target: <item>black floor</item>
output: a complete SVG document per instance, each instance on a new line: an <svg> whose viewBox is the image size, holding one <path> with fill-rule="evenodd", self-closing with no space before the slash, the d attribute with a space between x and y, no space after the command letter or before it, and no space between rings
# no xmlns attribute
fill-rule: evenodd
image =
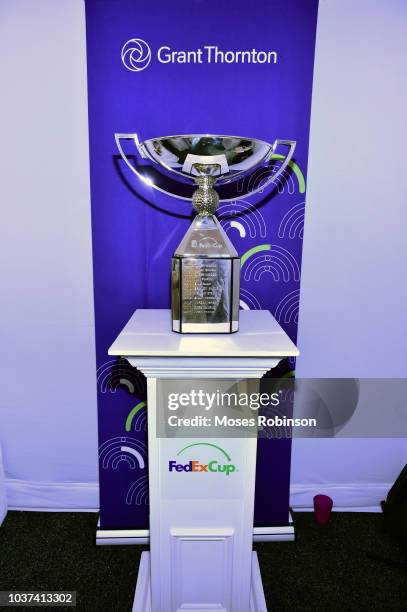
<svg viewBox="0 0 407 612"><path fill-rule="evenodd" d="M323 528L316 525L311 514L296 514L297 540L293 543L261 543L255 545L259 558L269 612L284 610L313 610L326 612L330 610L357 611L372 610L407 610L407 570L397 565L402 562L402 556L396 545L380 532L381 518L380 514L335 514L330 525ZM77 590L78 610L89 612L131 612L140 553L145 547L125 546L95 546L96 515L85 513L49 513L9 512L0 531L0 590ZM370 552L395 561L393 566L371 558ZM18 610L34 610L40 608L23 608Z"/></svg>

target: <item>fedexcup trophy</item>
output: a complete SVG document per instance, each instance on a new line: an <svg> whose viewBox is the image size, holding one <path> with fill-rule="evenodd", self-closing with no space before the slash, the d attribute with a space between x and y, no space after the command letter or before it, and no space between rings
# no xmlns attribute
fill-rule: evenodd
<svg viewBox="0 0 407 612"><path fill-rule="evenodd" d="M240 276L240 258L215 215L219 201L235 200L263 190L281 175L291 160L295 147L295 141L277 140L272 144L259 140L239 137L194 134L154 138L140 143L136 134L115 134L116 142L123 160L138 177L152 187L179 199L191 199L168 187L168 183L194 182L198 187L192 195L192 203L197 215L172 257L172 330L181 333L232 333L238 331ZM135 154L125 154L121 140L131 140L141 158L151 160L163 175L164 186L145 176L130 160ZM274 157L283 160L276 172L265 172L266 179L256 183L249 179L258 168L268 168ZM286 157L274 154L279 144L290 147ZM225 197L218 195L215 186L225 190Z"/></svg>

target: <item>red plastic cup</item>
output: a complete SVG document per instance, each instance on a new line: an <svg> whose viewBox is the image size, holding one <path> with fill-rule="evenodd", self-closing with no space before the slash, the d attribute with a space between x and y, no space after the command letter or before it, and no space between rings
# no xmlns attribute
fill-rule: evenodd
<svg viewBox="0 0 407 612"><path fill-rule="evenodd" d="M313 497L314 506L314 514L316 522L320 525L325 525L329 522L333 505L333 500L327 495L320 494Z"/></svg>

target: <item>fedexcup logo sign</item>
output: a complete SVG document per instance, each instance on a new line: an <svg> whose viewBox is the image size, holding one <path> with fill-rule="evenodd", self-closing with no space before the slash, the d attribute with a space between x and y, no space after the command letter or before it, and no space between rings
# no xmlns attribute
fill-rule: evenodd
<svg viewBox="0 0 407 612"><path fill-rule="evenodd" d="M246 50L229 50L220 48L218 45L205 45L199 48L186 50L175 49L168 45L163 45L158 48L154 55L158 63L167 65L192 64L263 64L268 65L277 63L278 57L277 51L265 50L258 50L254 48ZM153 54L150 47L143 39L137 38L132 38L123 45L121 52L121 58L124 66L129 70L133 72L139 72L143 70L150 64Z"/></svg>
<svg viewBox="0 0 407 612"><path fill-rule="evenodd" d="M148 44L143 40L139 38L134 38L127 41L122 48L121 54L121 58L124 65L128 70L136 72L144 70L149 64L151 60L151 50Z"/></svg>
<svg viewBox="0 0 407 612"><path fill-rule="evenodd" d="M203 446L208 447L212 447L216 456L206 463L204 463L196 459L186 461L181 459L177 460L170 460L168 463L168 468L169 472L200 473L200 474L221 473L227 476L237 471L236 466L231 462L231 458L225 450L216 444L208 443L196 443L186 446L177 453L177 458L187 450L193 447L198 447Z"/></svg>

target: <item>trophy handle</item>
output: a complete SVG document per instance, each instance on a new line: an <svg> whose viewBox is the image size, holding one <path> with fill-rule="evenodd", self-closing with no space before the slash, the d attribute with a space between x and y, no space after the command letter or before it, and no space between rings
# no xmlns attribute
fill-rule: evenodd
<svg viewBox="0 0 407 612"><path fill-rule="evenodd" d="M115 139L117 147L123 160L132 172L144 183L160 192L173 197L190 202L192 198L176 195L158 186L151 180L142 175L137 169L129 160L124 151L121 144L121 140L132 140L136 146L136 149L140 157L144 159L151 159L144 147L143 143L140 143L137 133L115 133Z"/></svg>
<svg viewBox="0 0 407 612"><path fill-rule="evenodd" d="M136 149L140 156L140 157L144 158L146 157L145 153L142 149L141 143L139 141L137 133L129 134L115 133L115 139L117 147L123 160L130 169L136 176L142 180L146 180L137 170L135 166L130 162L123 149L121 144L121 140L132 140L136 146Z"/></svg>
<svg viewBox="0 0 407 612"><path fill-rule="evenodd" d="M282 174L289 164L293 156L296 146L296 141L288 140L284 140L276 139L269 153L265 161L270 161L273 157L278 146L283 145L289 147L289 150L280 168L264 182L263 182L259 188L249 193L256 193L263 190L279 176Z"/></svg>

